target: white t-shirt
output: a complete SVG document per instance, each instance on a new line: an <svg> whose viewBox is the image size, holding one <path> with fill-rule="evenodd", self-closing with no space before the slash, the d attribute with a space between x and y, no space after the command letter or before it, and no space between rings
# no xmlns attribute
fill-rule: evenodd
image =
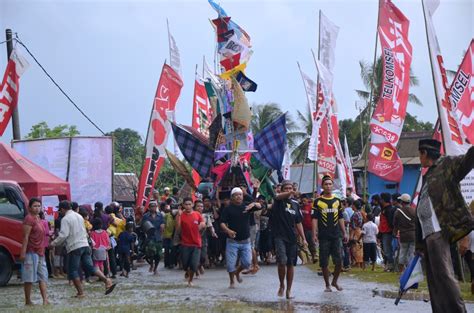
<svg viewBox="0 0 474 313"><path fill-rule="evenodd" d="M376 237L378 233L378 228L376 224L371 221L369 221L364 224L362 228L362 233L364 234L363 239L363 243L375 243L377 242L377 238Z"/></svg>

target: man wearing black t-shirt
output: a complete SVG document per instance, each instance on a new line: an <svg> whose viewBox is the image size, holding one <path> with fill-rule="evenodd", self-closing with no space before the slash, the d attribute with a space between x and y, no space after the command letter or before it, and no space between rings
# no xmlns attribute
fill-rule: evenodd
<svg viewBox="0 0 474 313"><path fill-rule="evenodd" d="M276 253L280 286L278 292L278 296L282 297L285 289L285 276L287 285L286 294L286 298L291 300L291 290L294 273L294 268L297 258L297 235L303 237L303 244L307 245L302 224L302 216L298 203L294 197L297 191L294 190L292 182L288 180L284 180L281 184L281 193L277 194L271 209L270 220L272 227L272 232L274 235L274 241Z"/></svg>
<svg viewBox="0 0 474 313"><path fill-rule="evenodd" d="M326 174L322 180L323 194L315 202L312 216L313 222L313 237L316 243L319 239L320 257L320 262L326 286L325 292L331 292L331 285L340 292L342 289L337 283L338 278L342 268L341 255L341 249L342 245L340 241L340 231L346 243L348 238L345 231L343 214L343 210L339 199L332 194L333 184L332 178ZM328 261L330 255L335 266L333 279L331 284L329 284L329 276Z"/></svg>
<svg viewBox="0 0 474 313"><path fill-rule="evenodd" d="M235 288L234 280L234 276L240 284L241 281L240 274L242 270L249 268L251 262L252 256L250 240L250 226L249 224L251 213L257 209L261 209L261 205L255 202L245 205L243 201L243 193L241 189L237 187L232 189L231 194L231 204L225 208L221 216L221 229L227 234L226 251L226 256L227 270L229 274L230 282L229 288ZM240 259L240 265L236 268L237 259Z"/></svg>

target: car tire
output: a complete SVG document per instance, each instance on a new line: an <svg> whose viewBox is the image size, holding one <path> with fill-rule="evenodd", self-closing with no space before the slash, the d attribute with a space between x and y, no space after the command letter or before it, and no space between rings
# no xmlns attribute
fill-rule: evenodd
<svg viewBox="0 0 474 313"><path fill-rule="evenodd" d="M12 275L13 271L13 264L11 259L10 256L3 251L0 250L0 286L5 286L9 281Z"/></svg>

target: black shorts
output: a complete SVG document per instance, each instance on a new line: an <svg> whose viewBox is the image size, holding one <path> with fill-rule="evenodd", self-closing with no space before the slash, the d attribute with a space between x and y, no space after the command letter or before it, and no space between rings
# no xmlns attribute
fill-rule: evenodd
<svg viewBox="0 0 474 313"><path fill-rule="evenodd" d="M197 272L199 264L200 258L200 252L201 248L197 247L189 246L185 246L181 245L180 248L181 257L182 263L183 268L185 271L190 270L194 272Z"/></svg>
<svg viewBox="0 0 474 313"><path fill-rule="evenodd" d="M288 242L280 238L275 238L274 241L276 253L276 258L278 266L279 265L295 266L296 265L297 257L297 244Z"/></svg>
<svg viewBox="0 0 474 313"><path fill-rule="evenodd" d="M324 268L329 265L329 256L331 256L334 265L341 265L341 252L342 246L340 238L335 239L319 239L319 248L320 252L319 257L320 257L319 261L320 267Z"/></svg>
<svg viewBox="0 0 474 313"><path fill-rule="evenodd" d="M376 243L364 243L363 246L363 256L364 262L368 262L370 261L373 265L376 261L377 253L377 248Z"/></svg>

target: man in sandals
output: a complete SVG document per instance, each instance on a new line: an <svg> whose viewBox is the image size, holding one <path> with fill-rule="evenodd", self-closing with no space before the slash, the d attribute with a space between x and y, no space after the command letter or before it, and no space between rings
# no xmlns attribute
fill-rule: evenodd
<svg viewBox="0 0 474 313"><path fill-rule="evenodd" d="M106 278L100 270L93 266L91 255L91 250L88 243L86 230L84 224L84 220L82 216L72 210L69 202L65 200L59 203L59 213L64 216L61 221L61 228L57 238L52 242L51 246L59 246L65 242L68 255L68 279L72 280L77 292L75 297L80 298L84 297L83 287L79 275L79 270L80 266L91 275L96 275L105 285L105 293L106 295L112 292L116 285L110 279Z"/></svg>
<svg viewBox="0 0 474 313"><path fill-rule="evenodd" d="M332 192L333 188L333 180L329 175L325 175L322 179L323 194L315 202L312 216L313 220L313 237L316 243L319 239L320 257L320 265L322 269L324 280L326 285L325 292L332 292L331 286L336 288L339 292L342 290L337 281L342 268L341 251L342 244L340 235L342 232L342 237L347 243L348 237L345 231L343 212L340 199L335 196ZM335 267L333 279L331 285L329 283L329 273L328 264L329 256L331 256Z"/></svg>

